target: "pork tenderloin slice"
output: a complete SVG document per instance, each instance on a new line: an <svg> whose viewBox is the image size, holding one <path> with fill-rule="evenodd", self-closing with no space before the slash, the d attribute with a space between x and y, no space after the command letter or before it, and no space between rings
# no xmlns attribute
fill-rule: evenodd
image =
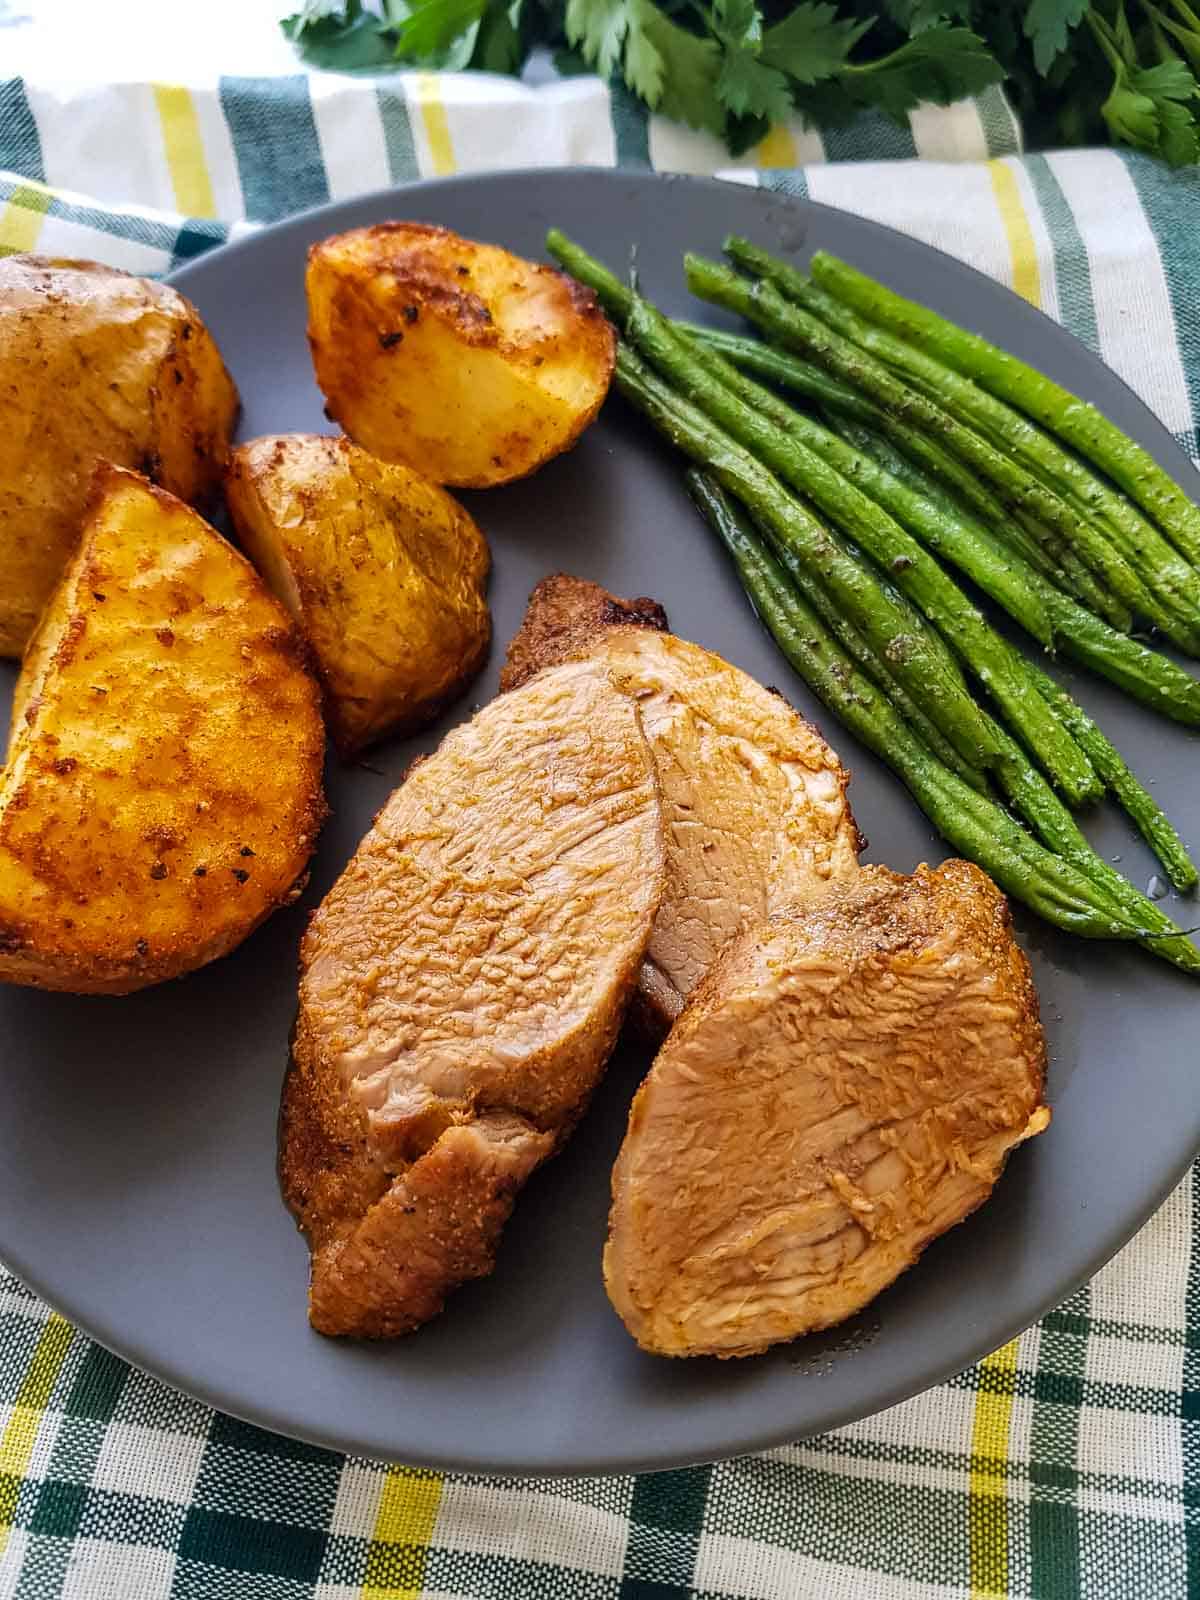
<svg viewBox="0 0 1200 1600"><path fill-rule="evenodd" d="M742 1356L851 1317L914 1262L927 1244L986 1200L1012 1147L1046 1127L1050 1114L1043 1102L1045 1048L1029 964L1012 938L1007 904L988 877L967 862L951 861L907 878L869 866L802 910L779 912L735 941L711 970L659 1053L635 1100L613 1178L613 1202L603 1268L610 1299L640 1345L658 1354Z"/></svg>
<svg viewBox="0 0 1200 1600"><path fill-rule="evenodd" d="M521 627L509 647L501 687L519 684L545 665L565 659L590 659L607 670L613 683L637 703L655 761L662 797L667 857L665 888L639 983L640 1014L650 1033L660 1040L711 963L730 938L780 907L811 902L839 879L856 871L861 841L845 794L849 776L816 727L797 714L785 700L715 653L664 631L666 615L649 599L623 600L584 580L557 573L537 584Z"/></svg>
<svg viewBox="0 0 1200 1600"><path fill-rule="evenodd" d="M547 672L453 731L395 792L314 916L302 945L299 1014L281 1120L281 1173L285 1195L314 1249L311 1309L324 1331L368 1333L411 1326L438 1300L430 1285L389 1302L382 1288L371 1303L347 1282L362 1283L367 1259L381 1259L383 1235L405 1213L405 1183L422 1181L416 1169L429 1151L439 1172L452 1157L466 1174L462 1129L499 1112L520 1124L465 1183L475 1199L498 1172L513 1189L569 1132L602 1072L633 989L662 889L664 859L656 776L635 706L591 663L571 663ZM459 1241L464 1260L490 1262L499 1225L497 1204L479 1202L477 1236ZM396 1262L411 1251L396 1242Z"/></svg>
<svg viewBox="0 0 1200 1600"><path fill-rule="evenodd" d="M498 1241L519 1191L531 1173L554 1150L555 1134L538 1132L526 1120L502 1113L486 1113L471 1122L446 1128L426 1153L395 1179L349 1233L326 1244L314 1264L309 1318L317 1331L335 1335L351 1331L364 1337L394 1337L411 1331L442 1311L447 1293L459 1284L491 1273Z"/></svg>

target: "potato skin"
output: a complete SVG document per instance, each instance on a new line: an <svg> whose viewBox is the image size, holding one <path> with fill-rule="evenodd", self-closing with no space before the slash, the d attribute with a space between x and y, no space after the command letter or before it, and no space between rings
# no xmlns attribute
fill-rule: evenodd
<svg viewBox="0 0 1200 1600"><path fill-rule="evenodd" d="M404 465L382 463L346 439L314 435L280 435L257 439L234 449L227 477L226 498L242 546L295 619L310 644L325 691L326 722L343 757L390 732L411 731L431 720L482 666L492 634L485 589L491 559L484 537L465 509L444 490Z"/></svg>
<svg viewBox="0 0 1200 1600"><path fill-rule="evenodd" d="M307 276L309 339L318 384L326 396L329 413L357 443L384 460L403 462L448 485L486 487L526 476L574 443L599 411L613 374L616 346L615 334L590 292L556 269L430 225L394 221L333 236L309 248Z"/></svg>
<svg viewBox="0 0 1200 1600"><path fill-rule="evenodd" d="M101 463L80 545L40 622L18 681L6 766L0 774L0 980L82 993L125 993L194 969L232 949L300 886L325 812L321 788L323 737L317 684L305 666L305 648L290 620L244 558L188 507L132 472Z"/></svg>
<svg viewBox="0 0 1200 1600"><path fill-rule="evenodd" d="M137 469L187 502L203 503L217 490L239 408L237 391L196 309L174 289L94 263L16 254L0 260L0 405L7 425L0 432L0 654L19 655L77 540L95 465L99 458Z"/></svg>

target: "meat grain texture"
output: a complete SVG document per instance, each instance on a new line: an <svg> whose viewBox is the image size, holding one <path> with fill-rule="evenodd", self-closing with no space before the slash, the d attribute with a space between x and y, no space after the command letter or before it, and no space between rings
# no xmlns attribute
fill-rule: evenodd
<svg viewBox="0 0 1200 1600"><path fill-rule="evenodd" d="M661 1355L745 1356L854 1315L917 1259L924 1247L986 1200L1013 1146L1046 1128L1045 1049L1030 966L1012 938L1007 902L987 877L969 863L953 860L906 878L872 866L838 884L817 904L775 914L734 941L702 982L638 1092L613 1178L613 1203L603 1267L610 1299L640 1346Z"/></svg>
<svg viewBox="0 0 1200 1600"><path fill-rule="evenodd" d="M564 665L491 704L411 770L318 910L303 943L299 1015L281 1120L281 1173L285 1194L313 1249L310 1318L320 1332L385 1337L408 1332L437 1312L449 1290L492 1269L498 1237L521 1184L569 1135L603 1070L634 987L662 890L663 846L655 769L633 704L587 662Z"/></svg>
<svg viewBox="0 0 1200 1600"><path fill-rule="evenodd" d="M509 689L557 660L591 660L637 705L653 753L662 795L667 861L666 885L639 981L639 1016L650 1035L660 1040L682 1009L688 996L731 937L782 906L815 903L834 882L856 872L860 838L845 795L849 776L819 732L783 699L713 652L668 633L665 611L651 599L621 600L587 581L560 573L544 580L534 589L521 628L509 648L500 687Z"/></svg>

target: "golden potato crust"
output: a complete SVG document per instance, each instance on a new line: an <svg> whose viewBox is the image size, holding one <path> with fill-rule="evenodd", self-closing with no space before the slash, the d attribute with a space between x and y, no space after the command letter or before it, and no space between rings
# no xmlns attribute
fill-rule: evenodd
<svg viewBox="0 0 1200 1600"><path fill-rule="evenodd" d="M385 460L405 462L443 483L481 488L523 477L571 446L596 415L610 384L615 358L615 334L590 292L557 270L431 225L394 221L336 235L310 247L308 262L309 338L317 380L327 399L329 413L355 441Z"/></svg>
<svg viewBox="0 0 1200 1600"><path fill-rule="evenodd" d="M131 471L100 465L80 544L31 642L17 687L6 766L0 774L0 980L83 993L124 993L182 974L229 951L298 890L325 813L320 780L324 743L316 682L306 669L304 642L248 562L189 508Z"/></svg>
<svg viewBox="0 0 1200 1600"><path fill-rule="evenodd" d="M280 435L256 439L234 450L226 482L227 501L242 545L302 629L313 651L324 686L327 721L338 749L345 756L390 732L413 730L431 720L477 672L486 655L492 628L484 589L491 560L484 537L465 509L444 490L404 465L382 463L346 439L312 435Z"/></svg>
<svg viewBox="0 0 1200 1600"><path fill-rule="evenodd" d="M96 462L102 458L140 471L185 501L202 504L217 491L239 407L238 393L196 308L174 289L94 263L15 254L0 261L0 404L6 423L0 431L0 654L20 655L77 540Z"/></svg>

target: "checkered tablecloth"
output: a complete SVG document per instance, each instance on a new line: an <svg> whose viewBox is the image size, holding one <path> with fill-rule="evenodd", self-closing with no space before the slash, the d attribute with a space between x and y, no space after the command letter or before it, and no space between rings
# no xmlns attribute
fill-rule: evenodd
<svg viewBox="0 0 1200 1600"><path fill-rule="evenodd" d="M858 1425L756 1457L653 1476L512 1482L383 1466L287 1441L215 1413L122 1364L0 1273L0 1600L352 1600L482 1600L948 1600L985 1595L1174 1600L1200 1591L1200 1185L1193 1174L1117 1260L1040 1324L948 1384ZM6 79L0 48L0 248L89 257L156 274L246 228L322 201L418 177L507 166L616 163L705 172L727 167L719 146L656 119L591 79L537 87L475 77L222 76L199 60L156 82L106 66L94 82L49 70ZM780 127L730 175L861 212L923 238L991 273L1066 324L1134 387L1196 459L1200 403L1200 177L1108 151L1025 156L1005 100L995 92L974 103L914 113L906 129L871 117L835 134Z"/></svg>

